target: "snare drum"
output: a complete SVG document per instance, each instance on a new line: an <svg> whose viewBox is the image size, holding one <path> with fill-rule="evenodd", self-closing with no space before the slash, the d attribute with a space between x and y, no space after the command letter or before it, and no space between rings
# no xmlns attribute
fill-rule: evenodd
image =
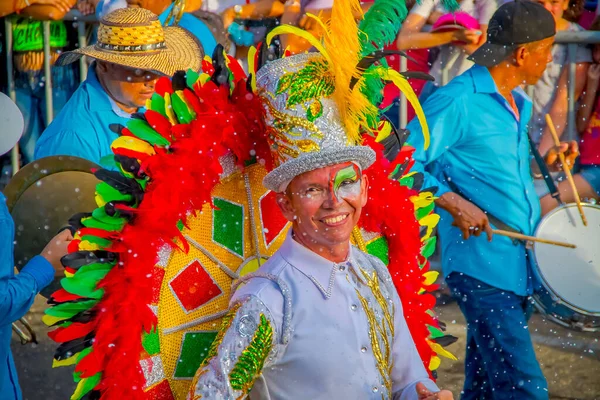
<svg viewBox="0 0 600 400"><path fill-rule="evenodd" d="M533 296L538 310L551 320L565 327L582 331L600 331L600 207L592 204L582 204L588 225L584 226L576 205L570 204L555 209L545 216L537 227L535 237L571 243L577 246L575 249L540 243L535 243L533 250L534 269L545 289Z"/></svg>

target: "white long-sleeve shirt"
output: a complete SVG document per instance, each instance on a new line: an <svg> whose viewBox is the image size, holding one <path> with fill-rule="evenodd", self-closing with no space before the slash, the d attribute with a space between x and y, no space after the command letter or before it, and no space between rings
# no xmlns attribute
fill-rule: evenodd
<svg viewBox="0 0 600 400"><path fill-rule="evenodd" d="M381 261L352 247L348 261L340 264L326 260L298 243L289 234L283 245L257 272L262 276L250 279L234 293L230 304L235 312L224 326L220 336L222 340L213 357L198 371L190 397L194 399L237 399L250 389L249 399L403 399L417 399L415 385L421 381L432 391L440 390L429 378L417 351L403 316L400 300L387 269ZM249 356L258 367L264 361L260 374L240 374ZM265 349L260 346L260 333L272 328L272 345ZM246 354L246 359L240 362L241 354Z"/></svg>

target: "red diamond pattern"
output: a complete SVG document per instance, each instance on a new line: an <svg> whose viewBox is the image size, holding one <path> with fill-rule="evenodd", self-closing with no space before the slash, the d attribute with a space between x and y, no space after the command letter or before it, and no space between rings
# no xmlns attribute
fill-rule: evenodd
<svg viewBox="0 0 600 400"><path fill-rule="evenodd" d="M153 400L175 400L169 384L167 380L163 380L163 381L152 388L145 393L145 398Z"/></svg>
<svg viewBox="0 0 600 400"><path fill-rule="evenodd" d="M174 278L169 283L171 289L176 297L187 312L193 311L219 295L223 293L219 287L212 279L197 259L184 269Z"/></svg>
<svg viewBox="0 0 600 400"><path fill-rule="evenodd" d="M267 231L263 231L266 246L268 247L273 242L286 226L288 222L279 210L279 208L276 202L276 192L270 191L261 198L259 202L261 219L263 227Z"/></svg>

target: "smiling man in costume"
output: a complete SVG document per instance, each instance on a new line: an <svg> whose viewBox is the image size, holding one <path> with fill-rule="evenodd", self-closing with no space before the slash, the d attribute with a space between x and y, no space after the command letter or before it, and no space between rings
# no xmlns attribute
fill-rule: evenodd
<svg viewBox="0 0 600 400"><path fill-rule="evenodd" d="M264 177L263 185L277 194L277 205L292 226L281 248L254 273L241 277L234 286L229 311L206 360L197 372L189 399L217 399L249 397L255 399L307 398L314 399L452 399L451 392L439 390L424 368L404 318L401 302L388 270L382 261L352 246L350 240L367 200L369 181L367 168L375 162L376 154L372 147L360 145L361 117L373 109L377 119L377 108L359 93L352 90L353 63L358 64L359 55L345 63L340 61L330 49L337 49L335 34L331 32L320 52L297 55L270 62L257 72L256 84L266 110L266 122L275 168ZM342 20L354 22L353 8L360 3L339 1L334 4L332 26L339 26ZM334 67L344 65L352 67L348 69Z"/></svg>

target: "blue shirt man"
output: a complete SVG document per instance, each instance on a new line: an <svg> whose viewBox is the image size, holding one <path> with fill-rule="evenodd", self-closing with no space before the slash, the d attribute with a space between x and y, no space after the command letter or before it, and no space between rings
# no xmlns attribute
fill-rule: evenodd
<svg viewBox="0 0 600 400"><path fill-rule="evenodd" d="M535 192L530 170L530 149L527 134L527 124L532 114L532 102L519 87L513 93L520 118L498 91L487 68L476 65L444 87L423 105L431 133L431 145L427 150L423 150L423 138L419 122L414 120L407 126L411 133L409 143L416 148L414 156L416 163L412 170L425 171L424 187L438 186L438 198L456 187L477 206L489 212L506 224L529 236L533 233L540 216L539 200ZM441 207L438 211L441 217L438 232L442 247L442 266L445 277L454 272L463 273L498 288L510 291L522 296L531 293L525 245L505 237L495 236L491 242L483 235L465 240L459 228L452 225L453 217Z"/></svg>
<svg viewBox="0 0 600 400"><path fill-rule="evenodd" d="M409 141L415 148L415 169L424 173L424 185L439 187L437 203L440 215L439 234L442 250L442 266L446 281L467 321L467 335L463 399L511 399L548 400L547 384L535 355L531 338L527 329L530 307L527 297L534 290L525 244L492 234L492 227L517 230L529 236L533 233L540 216L540 205L534 189L530 167L530 149L527 128L532 112L532 103L519 86L523 84L535 84L552 58L551 51L555 33L555 23L552 14L539 4L530 1L516 0L500 7L490 19L487 40L470 58L476 65L441 88L425 101L423 107L431 132L431 145L424 150L421 129L417 121L411 122L407 127L412 133Z"/></svg>
<svg viewBox="0 0 600 400"><path fill-rule="evenodd" d="M44 132L38 141L35 150L35 159L57 155L68 155L80 157L94 162L99 165L102 157L112 154L110 145L119 135L110 128L112 124L126 125L130 116L118 107L114 101L110 98L98 80L96 73L96 67L95 62L89 69L87 78L76 91L58 115Z"/></svg>
<svg viewBox="0 0 600 400"><path fill-rule="evenodd" d="M11 324L25 315L31 306L36 295L54 279L54 267L41 255L31 259L18 275L14 274L13 250L14 230L14 224L6 205L6 199L0 191L0 393L3 400L21 399L22 397L15 366L10 348L12 329Z"/></svg>

